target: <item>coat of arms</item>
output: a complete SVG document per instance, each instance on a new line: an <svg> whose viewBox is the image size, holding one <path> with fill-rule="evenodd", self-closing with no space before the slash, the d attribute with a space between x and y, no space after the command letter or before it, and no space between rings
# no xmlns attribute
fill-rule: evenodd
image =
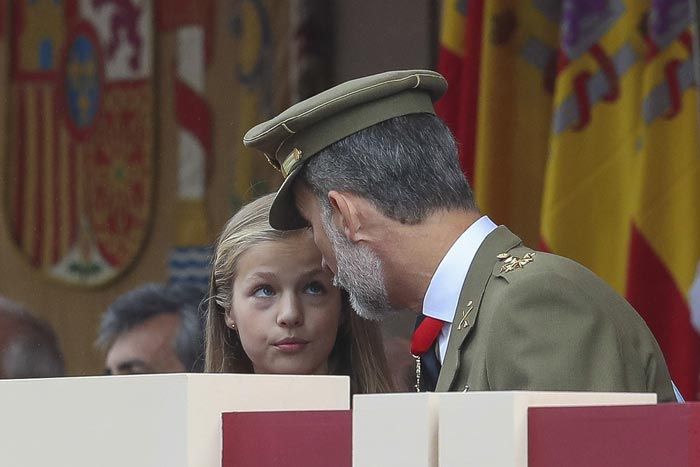
<svg viewBox="0 0 700 467"><path fill-rule="evenodd" d="M62 281L80 285L98 285L113 279L134 261L147 235L152 207L154 164L154 126L155 102L153 80L152 0L22 0L12 3L11 85L8 161L5 168L5 206L14 243L33 266Z"/></svg>

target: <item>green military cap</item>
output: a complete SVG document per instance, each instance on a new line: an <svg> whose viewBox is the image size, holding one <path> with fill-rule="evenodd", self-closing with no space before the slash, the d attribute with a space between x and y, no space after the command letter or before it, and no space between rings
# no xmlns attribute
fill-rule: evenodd
<svg viewBox="0 0 700 467"><path fill-rule="evenodd" d="M294 105L269 121L260 124L249 130L243 138L244 145L260 150L274 167L281 171L285 179L278 191L269 213L269 221L272 227L282 230L292 230L306 225L296 209L291 189L294 180L305 162L324 148L350 135L380 122L399 116L418 113L434 113L433 102L442 96L447 88L447 82L440 74L429 70L404 70L387 72L345 82Z"/></svg>

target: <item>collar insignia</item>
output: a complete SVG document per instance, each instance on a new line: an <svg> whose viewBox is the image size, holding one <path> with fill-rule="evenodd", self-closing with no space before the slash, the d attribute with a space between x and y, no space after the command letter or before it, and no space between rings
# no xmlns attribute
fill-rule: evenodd
<svg viewBox="0 0 700 467"><path fill-rule="evenodd" d="M473 305L473 301L470 300L467 304L467 308L466 309L462 309L462 317L460 321L458 326L458 330L466 329L469 325L467 319L474 308Z"/></svg>
<svg viewBox="0 0 700 467"><path fill-rule="evenodd" d="M507 253L502 253L497 256L498 259L503 262L503 265L501 266L500 273L507 273L512 271L516 269L520 269L525 267L529 263L534 261L535 252L530 252L532 253L527 253L521 258L511 255Z"/></svg>

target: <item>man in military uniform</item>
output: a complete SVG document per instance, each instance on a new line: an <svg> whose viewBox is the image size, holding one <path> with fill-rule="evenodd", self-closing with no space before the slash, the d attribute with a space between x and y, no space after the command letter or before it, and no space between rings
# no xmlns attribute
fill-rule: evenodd
<svg viewBox="0 0 700 467"><path fill-rule="evenodd" d="M490 390L551 390L656 392L660 401L676 400L667 367L654 337L631 306L590 271L568 259L526 248L518 237L479 213L458 162L457 149L451 133L434 114L433 103L446 91L445 79L433 71L418 70L389 72L347 82L295 105L273 119L251 129L244 137L244 145L259 149L286 177L269 212L272 227L288 230L310 225L326 266L334 273L337 284L347 289L355 310L362 316L379 319L391 310L410 311L420 316L411 351L421 357L420 387L439 391Z"/></svg>

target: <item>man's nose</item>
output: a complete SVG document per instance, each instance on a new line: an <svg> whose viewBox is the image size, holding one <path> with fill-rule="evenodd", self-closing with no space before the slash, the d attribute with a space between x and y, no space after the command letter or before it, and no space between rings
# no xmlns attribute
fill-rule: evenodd
<svg viewBox="0 0 700 467"><path fill-rule="evenodd" d="M332 275L334 276L336 273L329 265L330 264L326 261L325 257L322 257L321 264L323 270L328 272Z"/></svg>

